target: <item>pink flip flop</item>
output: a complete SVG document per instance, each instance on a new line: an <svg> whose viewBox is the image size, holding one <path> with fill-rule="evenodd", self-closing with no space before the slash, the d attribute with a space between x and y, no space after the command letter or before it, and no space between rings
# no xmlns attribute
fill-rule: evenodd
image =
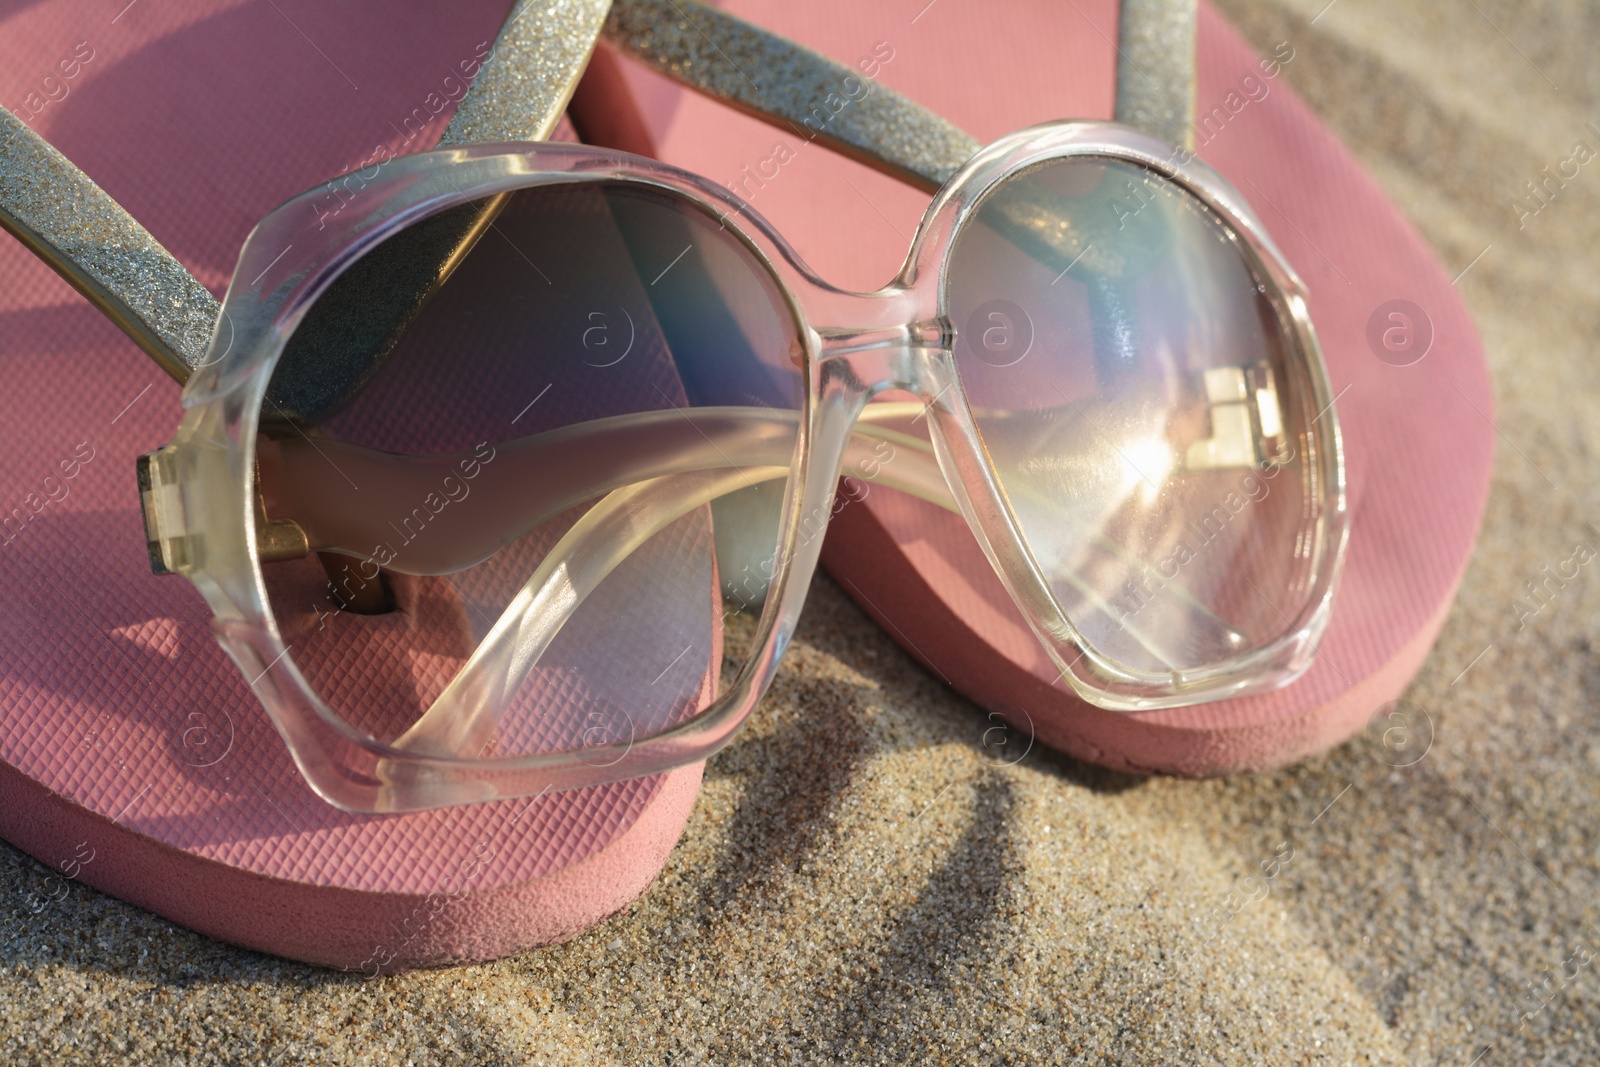
<svg viewBox="0 0 1600 1067"><path fill-rule="evenodd" d="M1352 528L1346 567L1318 660L1299 681L1270 694L1165 710L1121 714L1091 706L1072 694L1014 606L960 516L880 485L836 511L822 562L849 594L912 654L970 698L1071 755L1127 771L1211 775L1270 768L1307 757L1349 737L1410 682L1442 626L1470 551L1487 495L1493 438L1490 382L1477 335L1446 271L1359 165L1284 84L1298 53L1290 40L1259 57L1206 5L1198 23L1197 153L1242 191L1307 284L1344 431ZM1007 5L1003 20L975 1L784 5L766 0L734 0L721 8L817 50L922 104L983 141L1046 119L1110 117L1117 66L1115 0ZM770 219L820 276L870 292L897 272L928 197L808 142L803 129L777 130L692 93L628 58L601 50L574 102L573 115L587 139L660 159L724 181Z"/></svg>
<svg viewBox="0 0 1600 1067"><path fill-rule="evenodd" d="M211 635L209 612L185 582L151 576L133 460L169 439L178 416L177 387L106 320L13 239L0 237L0 354L7 380L0 416L0 593L8 621L0 630L0 835L62 873L206 934L258 950L366 973L504 955L571 936L625 907L648 887L681 834L701 778L699 764L654 777L506 802L399 815L352 815L330 806L309 789L252 693ZM280 200L367 162L380 144L397 153L433 146L505 15L504 2L453 6L393 19L381 4L309 14L289 5L253 5L212 13L133 4L119 14L88 4L33 6L5 16L0 48L0 100L97 180L214 291L221 291L248 229ZM706 617L698 605L717 590L708 525L679 545L679 560L699 561L704 574L656 597L667 616ZM334 688L370 684L359 664L324 672ZM50 893L19 903L24 914L51 907ZM704 697L717 657L714 649L697 682ZM414 680L437 685L439 663Z"/></svg>

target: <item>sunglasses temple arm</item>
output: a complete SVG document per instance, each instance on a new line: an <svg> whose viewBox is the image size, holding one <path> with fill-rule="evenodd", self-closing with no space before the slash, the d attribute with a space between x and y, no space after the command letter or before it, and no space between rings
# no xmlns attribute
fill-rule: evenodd
<svg viewBox="0 0 1600 1067"><path fill-rule="evenodd" d="M561 512L621 488L672 475L757 466L788 466L793 460L797 415L763 408L669 409L607 418L460 455L401 457L323 437L314 443L296 435L262 443L259 458L271 514L296 521L305 535L299 555L314 549L360 568L362 560L398 573L433 575L452 573L474 565ZM885 484L949 508L955 508L928 441L867 420L857 425L846 445L844 470L859 482ZM921 404L874 405L874 418L908 417L921 411ZM352 506L348 488L352 482L362 487L362 506Z"/></svg>
<svg viewBox="0 0 1600 1067"><path fill-rule="evenodd" d="M689 512L732 494L790 476L796 418L764 409L745 409L747 419L776 423L776 431L756 440L735 437L711 424L673 418L665 426L686 429L673 473L639 477L637 471L616 474L620 487L605 493L550 550L471 657L423 715L394 744L420 755L478 757L493 735L501 711L563 627L602 580L649 539ZM870 422L857 425L843 452L843 466L861 472L862 480L899 489L958 513L929 442ZM516 503L524 531L594 495L592 488L576 490L569 499L549 483L549 475L566 467L565 461L606 449L591 430L551 448L528 448L484 461L486 466L512 459L515 469L501 468L510 483L521 487ZM332 463L358 476L369 495L415 500L439 481L436 473L397 462L356 469L356 454L329 440L322 447L336 449L331 456L286 442L285 456L312 481L318 466ZM430 572L458 570L493 552L494 546L479 544L453 560L436 560ZM346 535L362 545L390 539L392 529L374 525ZM640 415L612 419L624 433L637 427ZM372 519L371 507L347 515L357 526ZM647 455L664 447L659 437L633 455ZM891 409L921 410L920 404L879 405ZM742 456L742 466L730 466L729 453ZM548 494L543 498L527 495L535 485ZM473 517L466 526L482 528L481 518ZM524 468L544 477L522 476Z"/></svg>
<svg viewBox="0 0 1600 1067"><path fill-rule="evenodd" d="M500 710L507 706L542 654L593 589L626 558L662 529L697 507L774 479L792 477L793 440L789 451L779 454L779 463L758 466L759 460L747 454L742 464L655 478L614 490L588 510L548 554L444 693L396 744L435 755L474 756L491 740ZM771 559L784 586L778 592L783 614L775 620L774 657L786 645L802 605L821 546L821 528L808 529L805 520L815 514L825 525L847 449L868 395L847 371L825 367L806 442L809 451L803 481L791 479L786 506L790 526ZM784 411L781 419L798 433L799 421Z"/></svg>
<svg viewBox="0 0 1600 1067"><path fill-rule="evenodd" d="M99 186L13 114L0 107L0 225L90 301L174 379L182 383L203 360L220 311L217 299Z"/></svg>
<svg viewBox="0 0 1600 1067"><path fill-rule="evenodd" d="M604 578L654 535L688 513L730 493L789 475L788 466L698 471L652 479L611 492L588 510L549 552L477 648L426 712L394 742L395 747L430 756L474 758L492 738L499 715L562 628Z"/></svg>
<svg viewBox="0 0 1600 1067"><path fill-rule="evenodd" d="M689 512L728 496L793 474L787 463L733 467L713 464L712 457L724 454L713 444L702 453L705 468L645 479L607 493L553 546L474 652L424 714L393 743L398 748L433 757L478 758L493 738L501 714L565 625L599 584L646 542ZM874 481L912 494L960 514L928 442L871 424L857 427L843 453L843 466L877 460L882 466ZM790 572L809 578L824 526L803 524L794 557L802 566ZM1070 574L1062 576L1084 599L1110 610L1090 587ZM1160 656L1159 643L1126 622L1130 635L1154 655ZM874 442L895 440L901 446L885 461ZM799 611L793 593L787 599L791 619Z"/></svg>
<svg viewBox="0 0 1600 1067"><path fill-rule="evenodd" d="M634 552L672 523L699 507L793 474L790 462L794 421L762 408L746 411L783 425L764 445L724 434L719 442L707 433L716 427L688 423L695 441L686 441L673 473L639 477L604 494L545 556L472 655L427 711L395 742L396 747L429 756L476 758L493 737L501 713L563 628L598 585ZM898 489L960 515L930 442L870 421L855 423L837 463L812 472L820 485L829 485L841 470L854 470L869 487L849 497L859 502L875 484ZM808 576L833 503L817 498L803 512L792 559L804 565L790 574ZM526 526L535 525L572 505L573 500L518 498ZM520 456L523 464L548 473L561 456L534 448ZM923 406L910 403L870 405L883 411L878 417L898 422ZM1110 611L1094 590L1069 572L1061 576L1085 601ZM1126 622L1130 635L1154 655L1160 656L1159 642ZM510 480L527 488L540 482L513 469ZM415 496L421 479L410 479L400 493ZM729 453L743 456L743 466L730 466ZM1106 540L1102 548L1120 553L1119 546ZM593 441L584 441L577 452L592 451ZM796 611L792 590L787 600L791 614ZM471 565L475 558L454 561Z"/></svg>

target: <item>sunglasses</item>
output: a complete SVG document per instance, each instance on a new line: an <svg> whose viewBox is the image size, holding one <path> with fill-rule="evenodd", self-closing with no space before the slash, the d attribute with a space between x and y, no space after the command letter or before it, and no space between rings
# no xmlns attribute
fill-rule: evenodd
<svg viewBox="0 0 1600 1067"><path fill-rule="evenodd" d="M1107 122L1062 122L1022 130L974 152L917 116L947 150L875 154L884 168L938 187L896 279L875 293L846 292L816 277L773 229L730 189L676 168L608 149L560 143L470 145L393 159L288 201L257 224L187 378L184 420L171 444L139 460L138 474L152 568L189 577L213 611L215 633L273 719L309 783L330 802L357 812L418 810L640 777L704 759L730 740L766 690L796 626L830 515L867 491L897 489L961 514L1066 685L1098 707L1129 712L1236 697L1285 685L1307 669L1326 625L1348 530L1337 415L1301 284L1242 198L1221 176L1168 142ZM915 106L875 88L876 108ZM198 328L186 319L165 326L174 338Z"/></svg>

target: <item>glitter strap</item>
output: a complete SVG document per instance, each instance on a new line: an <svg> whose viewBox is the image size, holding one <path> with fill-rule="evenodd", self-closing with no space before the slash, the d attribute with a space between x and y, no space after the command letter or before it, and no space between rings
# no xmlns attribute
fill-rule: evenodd
<svg viewBox="0 0 1600 1067"><path fill-rule="evenodd" d="M977 140L904 96L874 83L862 73L770 32L694 0L615 0L604 30L606 39L626 54L682 84L804 138L815 141L929 192L937 190L982 146Z"/></svg>
<svg viewBox="0 0 1600 1067"><path fill-rule="evenodd" d="M289 340L276 367L264 417L309 422L347 395L394 349L417 314L492 225L508 199L504 194L481 202L457 207L398 233L360 259L337 278ZM441 138L440 146L503 141L519 142L545 139L559 121L594 49L610 0L521 0L510 12L488 56Z"/></svg>
<svg viewBox="0 0 1600 1067"><path fill-rule="evenodd" d="M488 60L459 106L441 140L441 146L502 141L545 140L560 119L590 58L611 0L521 0L513 8L501 30Z"/></svg>
<svg viewBox="0 0 1600 1067"><path fill-rule="evenodd" d="M765 121L854 158L927 191L936 191L980 148L979 142L939 116L849 67L696 0L615 0L603 34L618 49L674 80ZM1194 88L1194 33L1196 0L1122 0L1116 119L1188 148Z"/></svg>
<svg viewBox="0 0 1600 1067"><path fill-rule="evenodd" d="M1116 121L1142 130L1174 145L1192 149L1196 68L1195 59L1196 0L1122 0L1119 21L1119 55L1115 112Z"/></svg>
<svg viewBox="0 0 1600 1067"><path fill-rule="evenodd" d="M86 175L13 114L0 107L0 225L53 268L168 372L181 380L202 359L218 314L219 302L138 223Z"/></svg>
<svg viewBox="0 0 1600 1067"><path fill-rule="evenodd" d="M0 106L0 224L83 294L173 378L183 382L203 359L220 310L218 300L108 194L16 116ZM558 122L589 57L608 6L607 0L522 0L511 11L485 63L444 135L444 143L542 139ZM399 272L390 293L397 308L414 305L417 293L406 289L419 273ZM307 389L326 395L340 384L325 374ZM395 317L381 299L372 309L374 318ZM430 286L441 280L437 269L421 272ZM482 226L475 217L463 226Z"/></svg>

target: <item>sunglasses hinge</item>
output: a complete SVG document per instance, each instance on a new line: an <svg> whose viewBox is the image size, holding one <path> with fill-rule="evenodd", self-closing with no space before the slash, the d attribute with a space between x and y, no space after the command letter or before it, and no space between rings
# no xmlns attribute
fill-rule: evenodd
<svg viewBox="0 0 1600 1067"><path fill-rule="evenodd" d="M147 538L147 546L152 573L162 575L182 572L191 564L193 555L187 531L179 479L170 462L172 449L168 446L151 453L139 456L136 462L141 507Z"/></svg>
<svg viewBox="0 0 1600 1067"><path fill-rule="evenodd" d="M141 507L152 574L160 575L187 573L198 559L199 535L189 530L180 477L173 463L174 450L171 445L137 458L136 465ZM258 487L255 498L257 556L264 563L302 558L310 553L309 539L303 528L292 520L268 520Z"/></svg>

